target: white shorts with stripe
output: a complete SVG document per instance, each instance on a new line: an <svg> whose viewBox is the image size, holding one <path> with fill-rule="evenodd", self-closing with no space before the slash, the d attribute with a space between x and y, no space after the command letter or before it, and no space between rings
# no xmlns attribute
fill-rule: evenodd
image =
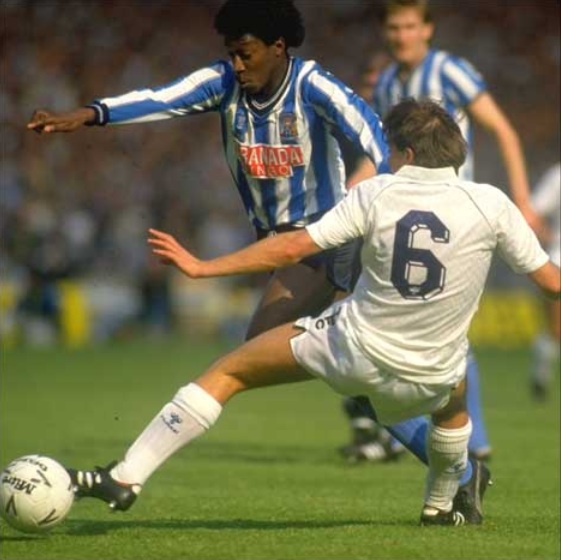
<svg viewBox="0 0 561 560"><path fill-rule="evenodd" d="M298 363L313 375L323 380L337 392L344 395L353 396L365 395L369 398L376 412L378 421L386 425L393 424L412 417L431 413L445 406L449 399L451 389L455 383L436 385L421 384L402 379L395 374L380 368L360 350L348 335L352 327L349 323L347 312L347 299L334 304L318 317L305 317L295 321L295 326L305 330L291 339L292 351ZM457 379L457 374L452 374L451 378Z"/></svg>

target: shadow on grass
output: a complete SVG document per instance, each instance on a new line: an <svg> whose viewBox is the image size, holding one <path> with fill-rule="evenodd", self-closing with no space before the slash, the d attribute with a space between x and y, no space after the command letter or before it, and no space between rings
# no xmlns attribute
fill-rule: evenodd
<svg viewBox="0 0 561 560"><path fill-rule="evenodd" d="M189 461L211 460L217 463L233 463L278 464L289 464L330 465L350 467L348 463L344 460L335 448L331 449L324 446L294 445L285 445L276 443L269 446L262 443L254 444L222 441L218 442L200 441L190 450ZM380 466L392 466L392 462L378 461Z"/></svg>
<svg viewBox="0 0 561 560"><path fill-rule="evenodd" d="M195 463L199 461L212 461L216 463L262 464L329 465L348 468L349 464L339 453L335 448L331 449L320 445L313 446L307 445L291 445L275 443L270 445L266 445L262 443L246 443L222 441L197 441L188 451L184 458L191 463ZM105 449L104 458L99 459L97 464L105 464L111 459L120 456L130 443L129 441L92 440L86 446L62 449L61 454L71 457L80 457L89 455L91 447L97 447ZM380 461L376 463L382 468L391 467L396 463L389 461ZM78 468L90 468L93 463L87 464L81 463L77 465L70 461L69 465Z"/></svg>
<svg viewBox="0 0 561 560"><path fill-rule="evenodd" d="M143 528L147 529L166 530L174 529L181 530L192 530L203 529L220 531L221 530L257 530L266 531L270 530L319 529L339 528L351 526L363 526L380 525L403 526L401 522L354 520L316 520L296 520L274 521L247 519L205 520L161 519L147 520L130 520L89 521L83 520L70 520L66 522L64 533L73 536L87 536L107 534L114 531Z"/></svg>
<svg viewBox="0 0 561 560"><path fill-rule="evenodd" d="M240 445L227 442L219 443L205 443L192 451L191 460L211 460L217 463L224 462L230 463L234 462L243 463L270 464L324 464L326 460L325 453L318 453L305 447L285 446L266 447L262 445L254 445L248 444Z"/></svg>
<svg viewBox="0 0 561 560"><path fill-rule="evenodd" d="M217 464L232 463L242 464L285 465L321 465L332 464L338 466L349 466L335 449L320 447L275 444L270 446L261 444L230 442L211 442L201 441L194 444L185 457L190 463L205 462L211 461ZM104 464L114 457L119 457L127 447L128 443L124 442L117 444L113 442L97 441L90 445L105 449L104 455L101 459L97 458L97 464ZM77 456L81 457L90 454L90 450L85 448L65 449L61 453L71 458L67 461L71 467L80 468L90 468L96 458L89 464L75 464L72 457ZM380 462L380 466L393 463Z"/></svg>
<svg viewBox="0 0 561 560"><path fill-rule="evenodd" d="M28 534L30 535L7 536L3 536L5 535L0 536L0 542L25 542L29 543L38 540L46 538L46 535L38 534Z"/></svg>

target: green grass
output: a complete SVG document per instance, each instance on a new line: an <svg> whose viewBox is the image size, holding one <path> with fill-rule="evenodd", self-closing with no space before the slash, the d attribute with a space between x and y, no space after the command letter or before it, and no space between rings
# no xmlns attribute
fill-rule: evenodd
<svg viewBox="0 0 561 560"><path fill-rule="evenodd" d="M65 522L44 536L25 536L0 521L0 558L48 560L201 559L451 559L559 559L559 381L557 376L551 399L542 405L531 401L527 389L528 352L479 350L485 411L495 455L491 466L496 484L487 493L485 524L479 527L423 528L416 525L422 501L425 469L411 456L397 463L348 467L341 462L334 449L348 439L348 428L341 412L340 398L319 382L265 389L243 395L232 401L212 431L170 459L152 478L135 506L127 513L109 513L104 505L91 499L76 503ZM226 348L218 344L178 341L157 342L135 341L77 351L17 349L2 353L0 417L2 431L0 459L2 465L23 454L42 453L82 469L117 458L164 403Z"/></svg>

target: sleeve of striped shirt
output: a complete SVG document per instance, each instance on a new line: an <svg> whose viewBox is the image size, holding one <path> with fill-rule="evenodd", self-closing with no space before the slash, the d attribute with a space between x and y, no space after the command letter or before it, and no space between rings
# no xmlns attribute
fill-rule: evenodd
<svg viewBox="0 0 561 560"><path fill-rule="evenodd" d="M311 104L318 115L326 121L328 125L337 129L343 134L354 144L361 147L362 151L379 167L387 158L388 152L379 117L365 101L336 78L318 66L305 78L302 88L303 99Z"/></svg>
<svg viewBox="0 0 561 560"><path fill-rule="evenodd" d="M372 100L371 104L373 109L381 118L383 114L383 109L381 105L381 85L379 81L374 87L372 93Z"/></svg>
<svg viewBox="0 0 561 560"><path fill-rule="evenodd" d="M234 76L230 65L224 61L219 61L214 64L196 71L169 84L153 89L145 89L132 91L122 95L97 99L90 105L96 112L96 119L95 124L101 125L110 124L122 124L146 122L166 119L217 110L228 88L233 84Z"/></svg>
<svg viewBox="0 0 561 560"><path fill-rule="evenodd" d="M454 98L454 103L460 106L465 106L472 102L478 95L487 89L486 83L482 75L466 60L449 54L442 67L442 78L443 86L447 96Z"/></svg>
<svg viewBox="0 0 561 560"><path fill-rule="evenodd" d="M393 83L396 78L398 71L398 65L394 63L380 73L372 92L372 100L371 105L373 109L381 119L384 119L391 106L390 97L391 84Z"/></svg>
<svg viewBox="0 0 561 560"><path fill-rule="evenodd" d="M319 220L307 226L306 229L316 244L323 249L327 249L339 246L353 239L363 237L370 227L369 220L373 201L374 187L371 181L376 181L376 178L359 183L355 188L350 190L346 197Z"/></svg>

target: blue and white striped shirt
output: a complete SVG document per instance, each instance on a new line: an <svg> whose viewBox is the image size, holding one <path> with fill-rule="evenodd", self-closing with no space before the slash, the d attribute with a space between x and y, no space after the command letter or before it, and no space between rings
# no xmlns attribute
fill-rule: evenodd
<svg viewBox="0 0 561 560"><path fill-rule="evenodd" d="M463 109L487 88L485 81L476 69L467 61L443 51L430 49L420 65L416 67L406 81L400 80L398 63L394 63L382 72L374 88L373 105L374 110L383 117L391 107L404 98L409 97L418 99L429 98L442 104L445 109L454 117L462 132L468 144L468 153L465 163L460 170L460 178L466 180L473 180L473 133L470 120Z"/></svg>
<svg viewBox="0 0 561 560"><path fill-rule="evenodd" d="M97 124L118 124L146 122L218 110L221 117L223 146L227 162L253 226L267 230L286 224L302 226L314 221L345 197L346 192L344 167L339 147L332 133L336 130L344 135L367 155L381 171L386 169L387 150L379 118L362 99L314 61L291 58L286 77L274 96L261 105L245 94L238 84L231 63L219 61L163 87L134 91L120 96L96 100L92 105L97 111Z"/></svg>

